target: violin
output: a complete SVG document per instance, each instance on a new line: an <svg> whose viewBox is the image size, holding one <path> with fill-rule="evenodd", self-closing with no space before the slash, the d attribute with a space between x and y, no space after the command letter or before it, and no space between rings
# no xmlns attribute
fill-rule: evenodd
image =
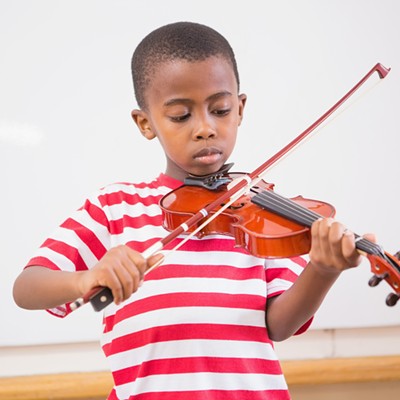
<svg viewBox="0 0 400 400"><path fill-rule="evenodd" d="M189 176L182 187L170 192L159 201L164 217L164 226L170 233L141 253L145 259L160 251L182 234L187 235L172 250L176 250L194 235L201 238L206 235L219 233L232 236L237 246L242 247L252 254L264 258L287 258L308 253L311 246L310 228L313 222L322 217L332 217L336 211L333 206L325 202L299 197L289 199L276 193L273 189L274 185L265 182L262 177L268 169L302 141L335 111L376 72L382 80L391 71L378 63L347 93L308 128L251 173L229 173L230 163L216 173L205 177ZM384 279L394 291L386 297L386 305L394 306L400 297L400 251L394 256L386 252L378 245L356 235L356 249L368 258L373 276L368 283L374 287ZM114 300L110 288L94 288L94 289L70 305L72 310L90 302L96 311L100 311ZM145 274L159 265L150 266Z"/></svg>
<svg viewBox="0 0 400 400"><path fill-rule="evenodd" d="M200 229L193 226L187 233L194 232L197 237L201 238L206 235L217 234L227 235L234 238L236 246L244 248L253 255L264 258L290 258L308 253L311 247L311 224L319 218L335 216L335 208L330 204L322 201L309 199L299 196L292 198L287 198L274 191L274 184L263 182L257 186L252 188L250 193L241 197L219 213L217 217ZM190 177L186 179L184 185L168 193L159 201L164 217L164 228L172 232L192 216L201 206L212 202L228 191L228 185L241 175L237 173L230 174L225 170L233 164L229 164L224 170L222 174L211 175L204 178ZM371 270L374 274L368 282L371 287L377 286L383 279L395 290L387 296L386 301L387 306L394 306L400 298L400 250L394 256L382 250L382 247L356 234L356 247L360 253L366 256L371 265ZM217 209L210 212L211 216L226 205L222 203Z"/></svg>
<svg viewBox="0 0 400 400"><path fill-rule="evenodd" d="M242 196L230 205L215 218L196 233L198 238L208 235L217 234L227 235L234 238L236 246L244 248L253 255L264 258L282 258L293 257L307 253L311 246L311 237L309 228L314 220L323 217L333 217L335 213L334 206L324 202L305 198L301 196L291 199L286 199L274 192L272 184L261 181L258 186L252 188L250 193ZM190 177L185 180L184 185L170 192L161 199L159 203L163 213L164 228L171 232L191 217L205 204L209 203L220 197L222 193L228 191L228 184L244 174L223 172L225 173L208 176L202 180ZM210 216L217 212L221 206L210 212ZM193 232L197 226L193 226L187 233ZM213 182L213 189L208 183L211 178Z"/></svg>

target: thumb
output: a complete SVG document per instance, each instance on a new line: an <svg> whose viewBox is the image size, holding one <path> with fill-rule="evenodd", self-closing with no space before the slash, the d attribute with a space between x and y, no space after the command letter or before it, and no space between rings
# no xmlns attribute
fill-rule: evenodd
<svg viewBox="0 0 400 400"><path fill-rule="evenodd" d="M368 233L363 235L363 238L368 240L373 243L377 243L376 235L373 233Z"/></svg>
<svg viewBox="0 0 400 400"><path fill-rule="evenodd" d="M164 260L165 256L161 253L157 253L157 254L150 256L147 260L147 267L146 272L155 268L161 265Z"/></svg>

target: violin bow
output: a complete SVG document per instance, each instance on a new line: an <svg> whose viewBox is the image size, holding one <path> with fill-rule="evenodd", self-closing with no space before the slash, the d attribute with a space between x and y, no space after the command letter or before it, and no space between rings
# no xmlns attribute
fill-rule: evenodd
<svg viewBox="0 0 400 400"><path fill-rule="evenodd" d="M384 67L381 63L377 63L365 76L338 101L304 131L258 167L252 173L245 174L231 182L228 186L228 190L224 192L215 200L207 205L163 238L156 242L145 250L141 255L146 259L155 254L163 250L165 246L169 244L179 236L186 233L198 224L197 228L193 231L171 251L176 250L220 214L233 203L261 181L263 175L269 168L280 160L284 156L296 147L329 117L351 97L376 71L380 79L384 79L390 71L390 68ZM70 304L71 310L74 310L89 302L91 303L95 311L100 311L113 301L113 296L111 290L106 287L98 287L93 289L83 296ZM162 260L160 262L153 265L145 272L145 274L152 270L161 264ZM216 211L210 215L215 209Z"/></svg>

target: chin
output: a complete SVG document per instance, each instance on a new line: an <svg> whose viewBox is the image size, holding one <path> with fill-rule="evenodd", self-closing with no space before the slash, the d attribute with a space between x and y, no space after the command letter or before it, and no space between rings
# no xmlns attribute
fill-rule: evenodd
<svg viewBox="0 0 400 400"><path fill-rule="evenodd" d="M217 172L221 168L223 164L221 165L217 164L219 165L209 165L193 169L193 172L190 172L190 174L200 176L209 175Z"/></svg>

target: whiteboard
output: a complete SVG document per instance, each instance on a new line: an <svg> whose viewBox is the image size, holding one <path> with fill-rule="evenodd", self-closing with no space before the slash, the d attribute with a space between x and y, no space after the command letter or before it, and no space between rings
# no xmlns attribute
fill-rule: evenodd
<svg viewBox="0 0 400 400"><path fill-rule="evenodd" d="M231 159L238 171L251 171L299 134L330 107L379 61L393 70L382 82L376 75L358 97L326 126L268 173L266 179L276 185L276 191L290 197L297 195L328 201L336 207L338 218L357 233L374 232L387 251L395 253L400 247L398 204L400 196L398 151L400 123L400 54L398 50L400 3L395 0L358 1L354 0L254 1L249 3L233 0L192 2L188 8L187 1L61 0L0 0L0 160L2 183L1 207L2 213L0 303L2 317L0 346L97 340L101 327L101 315L93 312L90 306L84 307L63 321L42 311L25 311L15 307L11 294L13 282L33 252L59 223L81 204L86 196L105 184L117 181L138 181L152 178L164 170L164 156L157 142L144 140L130 118L130 110L136 108L130 75L130 59L134 48L148 32L166 23L188 20L210 25L226 36L236 53L241 79L241 91L248 95L244 121L240 129L237 147ZM369 266L366 260L359 268L342 274L315 318L313 329L400 325L400 308L389 308L383 302L390 288L384 282L377 288L368 288Z"/></svg>

